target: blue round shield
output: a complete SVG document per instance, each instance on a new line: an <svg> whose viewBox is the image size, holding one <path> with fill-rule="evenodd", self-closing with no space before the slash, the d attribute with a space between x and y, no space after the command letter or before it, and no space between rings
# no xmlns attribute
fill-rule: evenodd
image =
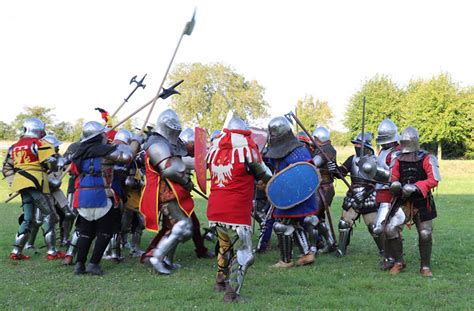
<svg viewBox="0 0 474 311"><path fill-rule="evenodd" d="M267 196L272 205L279 209L289 209L306 200L316 191L320 183L320 176L314 165L307 162L297 162L284 169L272 177L268 183L266 188Z"/></svg>

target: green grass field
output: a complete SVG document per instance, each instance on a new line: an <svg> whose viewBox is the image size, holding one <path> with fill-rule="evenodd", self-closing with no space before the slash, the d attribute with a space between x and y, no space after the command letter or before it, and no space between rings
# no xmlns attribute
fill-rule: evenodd
<svg viewBox="0 0 474 311"><path fill-rule="evenodd" d="M433 279L425 279L419 276L417 238L416 230L404 230L407 269L401 275L393 276L379 270L376 247L362 222L357 223L347 256L340 259L330 255L318 256L314 265L286 270L277 270L269 267L280 258L276 249L257 257L255 264L249 270L242 293L246 301L230 308L255 310L260 309L413 309L472 309L474 304L474 286L473 282L474 264L474 161L442 161L441 166L443 180L435 193L439 217L434 222ZM216 264L214 260L195 258L192 241L180 246L175 256L184 267L169 277L157 275L130 257L118 266L103 260L103 265L106 275L99 277L73 275L71 267L63 267L59 261L47 263L44 253L33 255L29 261L11 262L8 257L18 225L17 219L21 212L19 201L15 200L8 204L0 204L0 309L50 309L54 308L75 309L218 309L230 307L223 303L222 293L213 292ZM331 212L336 223L341 211L340 207L345 187L341 181L336 184L337 194ZM206 226L205 210L206 206L203 200L197 199L197 211L202 224ZM2 181L0 192L2 199L7 196L7 185ZM143 245L153 236L146 232ZM42 240L37 239L37 245L42 246Z"/></svg>

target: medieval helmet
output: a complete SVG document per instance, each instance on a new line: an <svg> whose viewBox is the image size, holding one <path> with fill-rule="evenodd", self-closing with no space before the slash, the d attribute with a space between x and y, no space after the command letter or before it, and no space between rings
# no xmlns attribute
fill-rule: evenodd
<svg viewBox="0 0 474 311"><path fill-rule="evenodd" d="M130 144L132 136L132 133L128 130L124 129L120 129L115 135L113 139L113 140L117 140L122 142L128 145Z"/></svg>
<svg viewBox="0 0 474 311"><path fill-rule="evenodd" d="M171 144L176 145L178 140L179 135L182 130L181 124L178 116L174 110L170 109L165 109L158 117L157 122L157 126L156 130L159 134L167 139Z"/></svg>
<svg viewBox="0 0 474 311"><path fill-rule="evenodd" d="M329 141L330 139L330 133L328 129L326 127L320 126L315 129L312 134L314 138L316 138L319 142L323 143Z"/></svg>
<svg viewBox="0 0 474 311"><path fill-rule="evenodd" d="M44 136L45 136L45 126L44 122L36 118L29 118L24 121L23 126L23 132L22 136L25 137L40 138Z"/></svg>
<svg viewBox="0 0 474 311"><path fill-rule="evenodd" d="M47 135L42 138L44 140L55 147L55 148L59 147L62 143L62 141L60 141L53 135Z"/></svg>
<svg viewBox="0 0 474 311"><path fill-rule="evenodd" d="M368 132L365 132L364 135L364 143L362 141L362 133L359 133L351 142L354 144L360 144L360 145L364 144L364 147L370 149L374 154L374 150L373 147L371 143L372 137L372 133Z"/></svg>
<svg viewBox="0 0 474 311"><path fill-rule="evenodd" d="M414 127L410 126L407 126L402 133L400 140L401 149L401 153L408 153L417 151L420 149L419 142L419 136L418 132Z"/></svg>
<svg viewBox="0 0 474 311"><path fill-rule="evenodd" d="M217 136L221 134L221 131L216 129L216 130L213 131L210 136L210 141L213 142L213 141Z"/></svg>
<svg viewBox="0 0 474 311"><path fill-rule="evenodd" d="M279 158L283 158L295 149L304 145L294 136L290 122L284 117L277 117L272 119L269 123L268 128L269 135L268 150L265 157L278 159Z"/></svg>
<svg viewBox="0 0 474 311"><path fill-rule="evenodd" d="M104 133L106 129L105 128L102 124L96 121L90 121L83 124L82 132L80 141L81 143L89 140L95 137Z"/></svg>
<svg viewBox="0 0 474 311"><path fill-rule="evenodd" d="M231 130L248 130L248 126L247 125L237 114L232 111L229 111L227 115L226 119L224 123L224 128Z"/></svg>
<svg viewBox="0 0 474 311"><path fill-rule="evenodd" d="M190 128L186 128L180 133L179 138L186 144L194 144L195 137L194 134L194 130Z"/></svg>
<svg viewBox="0 0 474 311"><path fill-rule="evenodd" d="M394 122L389 119L385 119L383 120L382 120L378 127L377 131L376 144L381 145L399 141L400 137L398 133L398 129Z"/></svg>

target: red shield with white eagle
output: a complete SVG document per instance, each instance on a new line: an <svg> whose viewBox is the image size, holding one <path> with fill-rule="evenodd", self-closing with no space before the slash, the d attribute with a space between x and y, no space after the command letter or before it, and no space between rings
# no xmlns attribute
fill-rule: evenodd
<svg viewBox="0 0 474 311"><path fill-rule="evenodd" d="M203 128L195 127L195 131L194 152L195 165L196 179L199 187L204 194L207 190L207 167L206 163L207 145L207 136L206 132Z"/></svg>
<svg viewBox="0 0 474 311"><path fill-rule="evenodd" d="M264 129L259 128L255 127L250 127L249 129L251 132L251 137L252 139L258 147L259 151L262 151L267 141L268 136L268 132Z"/></svg>

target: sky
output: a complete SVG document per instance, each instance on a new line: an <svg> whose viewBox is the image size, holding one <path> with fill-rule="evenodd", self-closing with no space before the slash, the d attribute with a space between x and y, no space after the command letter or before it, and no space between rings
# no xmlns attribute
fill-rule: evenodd
<svg viewBox="0 0 474 311"><path fill-rule="evenodd" d="M328 102L335 116L331 128L341 130L344 111L352 94L359 90L365 81L377 74L386 74L403 87L413 78L428 78L442 72L448 72L463 86L474 85L473 1L379 1L360 0L356 1L266 1L262 0L216 1L207 0L143 1L104 1L25 0L21 1L3 1L0 5L0 121L9 122L27 106L39 105L54 108L55 120L73 122L81 117L87 120L101 120L96 106L113 112L134 87L128 84L132 76L148 74L144 91L139 89L118 115L121 120L156 94L184 26L197 7L196 24L192 36L184 37L173 64L199 62L205 63L222 62L250 80L256 79L265 89L265 100L270 104L272 117L289 112L300 98L309 95ZM159 112L167 107L167 102L158 101L150 121L155 122ZM137 120L145 120L148 108L137 115Z"/></svg>

